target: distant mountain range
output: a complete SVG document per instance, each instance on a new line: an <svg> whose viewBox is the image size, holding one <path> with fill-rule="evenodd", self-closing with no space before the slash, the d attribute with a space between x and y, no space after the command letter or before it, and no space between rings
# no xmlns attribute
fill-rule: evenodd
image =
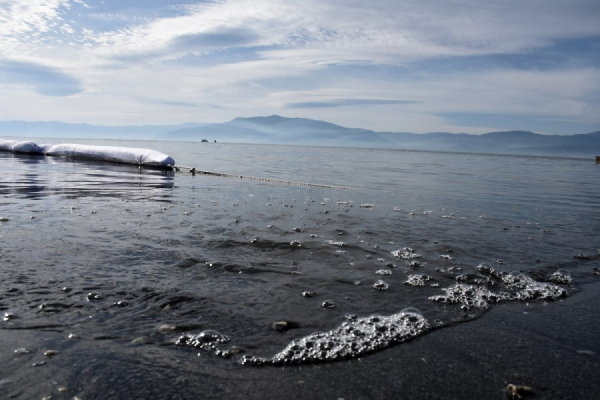
<svg viewBox="0 0 600 400"><path fill-rule="evenodd" d="M237 118L225 123L211 124L188 123L179 125L149 126L100 126L84 124L69 124L58 122L30 122L16 121L0 122L0 136L14 136L72 138L90 138L198 141L204 140L222 142L329 146L375 148L503 154L563 156L572 157L591 157L600 154L600 131L585 134L565 135L543 135L525 131L492 132L480 135L447 133L439 132L420 134L401 132L377 132L370 130L344 127L323 121L300 118L287 118L274 115L267 117Z"/></svg>

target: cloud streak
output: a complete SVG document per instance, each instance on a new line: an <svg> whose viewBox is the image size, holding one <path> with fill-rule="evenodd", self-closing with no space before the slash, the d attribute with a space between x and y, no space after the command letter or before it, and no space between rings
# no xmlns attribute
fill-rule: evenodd
<svg viewBox="0 0 600 400"><path fill-rule="evenodd" d="M12 85L19 85L32 88L32 90L41 95L48 96L71 96L82 92L83 88L80 81L72 76L51 67L30 63L6 60L0 60L0 82Z"/></svg>
<svg viewBox="0 0 600 400"><path fill-rule="evenodd" d="M414 104L418 102L410 100L378 99L371 99L349 98L347 99L340 99L324 101L314 101L291 103L287 104L287 108L326 108L356 106L388 105Z"/></svg>

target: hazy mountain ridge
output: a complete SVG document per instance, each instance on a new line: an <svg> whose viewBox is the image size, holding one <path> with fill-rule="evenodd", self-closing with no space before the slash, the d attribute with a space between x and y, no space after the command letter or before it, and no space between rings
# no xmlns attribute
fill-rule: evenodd
<svg viewBox="0 0 600 400"><path fill-rule="evenodd" d="M476 135L461 133L436 132L423 134L400 132L377 132L365 129L344 127L323 121L300 118L286 118L275 115L267 117L235 118L234 120L220 124L182 129L164 135L163 139L180 140L200 140L205 138L211 141L238 141L250 143L268 143L383 148L392 148L396 149L509 154L553 155L585 157L600 154L600 132L567 136L539 134L527 131L502 131Z"/></svg>
<svg viewBox="0 0 600 400"><path fill-rule="evenodd" d="M0 136L14 136L80 138L167 140L200 141L204 139L209 141L268 144L284 144L353 147L462 152L477 152L481 153L588 157L600 155L600 131L585 134L563 135L544 135L526 131L500 131L477 135L461 133L436 132L421 134L402 132L379 132L358 128L349 128L323 121L303 118L289 118L274 115L265 117L236 118L228 122L212 124L189 123L177 125L117 126L101 126L85 124L70 124L59 122L35 122L13 121L0 122Z"/></svg>

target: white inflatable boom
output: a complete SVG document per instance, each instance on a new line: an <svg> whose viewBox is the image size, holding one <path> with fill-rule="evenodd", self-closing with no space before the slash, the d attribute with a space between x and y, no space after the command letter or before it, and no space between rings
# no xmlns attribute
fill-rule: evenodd
<svg viewBox="0 0 600 400"><path fill-rule="evenodd" d="M100 161L105 161L163 168L173 168L175 164L174 159L164 154L154 150L139 148L132 148L112 146L104 146L73 144L59 144L55 145L43 144L39 145L30 141L4 140L0 139L0 150L15 152L19 153L42 154L50 156L61 156L71 158Z"/></svg>

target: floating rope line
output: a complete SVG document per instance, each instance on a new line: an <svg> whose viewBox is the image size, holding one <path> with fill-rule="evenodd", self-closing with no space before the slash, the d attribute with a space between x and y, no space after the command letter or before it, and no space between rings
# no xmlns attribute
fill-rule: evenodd
<svg viewBox="0 0 600 400"><path fill-rule="evenodd" d="M173 166L174 171L186 170L193 175L199 174L200 175L206 175L222 177L253 180L272 183L277 183L289 185L313 187L331 189L356 190L356 188L350 187L331 185L320 184L301 182L289 181L277 179L246 176L232 174L198 170L193 167Z"/></svg>

